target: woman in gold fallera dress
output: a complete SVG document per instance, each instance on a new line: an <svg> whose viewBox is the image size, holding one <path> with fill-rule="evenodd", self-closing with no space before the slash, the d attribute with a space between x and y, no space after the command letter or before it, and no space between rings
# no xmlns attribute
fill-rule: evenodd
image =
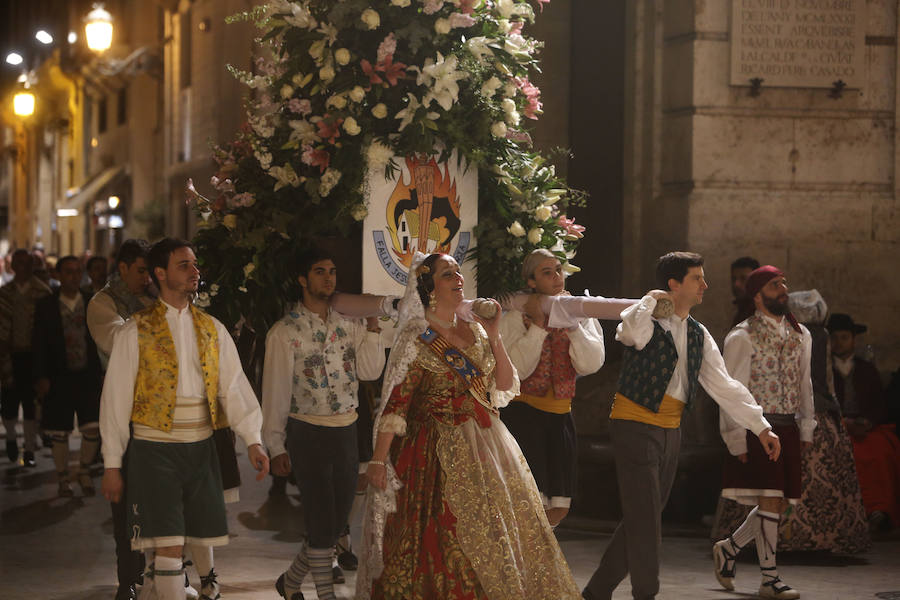
<svg viewBox="0 0 900 600"><path fill-rule="evenodd" d="M414 260L407 291L400 307L400 328L385 375L382 408L375 423L376 441L374 455L367 472L370 484L363 530L363 550L357 580L357 597L394 600L469 599L576 599L581 597L544 513L539 493L521 451L498 417L498 409L518 392L518 378L499 337L499 313L492 319L471 323L456 320L455 310L463 298L463 279L456 262L451 256L434 254Z"/></svg>

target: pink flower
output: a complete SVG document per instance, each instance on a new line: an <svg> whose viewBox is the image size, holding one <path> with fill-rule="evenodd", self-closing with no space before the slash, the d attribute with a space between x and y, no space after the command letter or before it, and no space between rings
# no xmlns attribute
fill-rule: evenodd
<svg viewBox="0 0 900 600"><path fill-rule="evenodd" d="M574 238L583 238L583 232L587 229L583 226L575 224L575 218L567 219L565 215L561 215L558 220L558 225L565 230L567 236L570 236Z"/></svg>
<svg viewBox="0 0 900 600"><path fill-rule="evenodd" d="M542 104L540 100L540 90L535 86L526 78L516 77L515 80L517 86L526 97L526 104L523 108L522 112L528 118L536 120L538 115L542 110Z"/></svg>
<svg viewBox="0 0 900 600"><path fill-rule="evenodd" d="M311 105L310 100L306 99L292 98L288 103L288 107L292 112L297 113L302 115L306 115L311 113Z"/></svg>
<svg viewBox="0 0 900 600"><path fill-rule="evenodd" d="M385 60L386 57L391 56L395 53L397 44L394 33L391 33L387 36L386 36L377 49L377 62L381 62Z"/></svg>
<svg viewBox="0 0 900 600"><path fill-rule="evenodd" d="M460 11L465 14L472 14L474 11L474 6L480 0L460 0L458 6Z"/></svg>
<svg viewBox="0 0 900 600"><path fill-rule="evenodd" d="M320 172L324 172L327 169L330 162L330 155L325 149L316 149L311 146L305 146L301 156L301 160L303 163L313 167L317 166L320 168Z"/></svg>
<svg viewBox="0 0 900 600"><path fill-rule="evenodd" d="M444 3L443 0L425 0L423 8L423 12L428 15L433 14L438 11L442 8Z"/></svg>
<svg viewBox="0 0 900 600"><path fill-rule="evenodd" d="M543 5L545 4L549 4L550 0L534 0L538 3L541 13L543 10Z"/></svg>
<svg viewBox="0 0 900 600"><path fill-rule="evenodd" d="M532 139L529 133L524 131L517 130L510 128L507 131L506 138L516 142L523 142L532 145Z"/></svg>
<svg viewBox="0 0 900 600"><path fill-rule="evenodd" d="M475 19L468 14L462 13L454 13L450 15L449 20L451 28L466 28L470 27L476 23Z"/></svg>

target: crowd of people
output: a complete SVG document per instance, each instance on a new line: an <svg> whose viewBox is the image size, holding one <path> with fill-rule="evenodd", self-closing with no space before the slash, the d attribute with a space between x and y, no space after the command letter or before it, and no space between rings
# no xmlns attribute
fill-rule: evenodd
<svg viewBox="0 0 900 600"><path fill-rule="evenodd" d="M856 338L867 330L848 314L832 313L816 290L789 293L786 273L745 256L732 264L732 286L737 312L722 351L707 329L690 314L708 291L702 256L689 252L669 252L656 262L657 287L638 299L570 296L558 257L543 249L522 258L522 277L528 288L503 301L464 299L461 268L451 256L416 254L402 298L339 295L334 257L318 249L296 262L301 295L267 334L260 398L244 373L235 343L225 325L193 304L201 283L197 259L189 242L168 238L153 244L126 239L113 259L67 256L49 262L40 250L11 252L0 289L0 394L8 460L19 461L17 423L22 416L22 467L34 468L39 439L51 448L60 497L97 494L90 467L103 455L102 493L112 506L118 581L116 599L220 599L213 548L228 543L226 503L237 501L239 480L233 433L241 437L259 481L268 473L297 482L307 533L299 550L275 581L275 589L286 600L303 600L302 583L310 576L319 599L335 598L335 556L351 554L358 598L405 599L608 598L628 575L635 599L654 598L659 592L661 516L676 476L683 415L702 388L720 407L720 432L727 450L712 550L716 579L725 589L734 590L738 553L754 541L760 566L760 597L799 598L778 574L776 552L791 549L865 550L872 534L900 525L900 452L894 407L872 362L859 355ZM623 516L588 584L579 591L554 534L576 497L578 468L573 403L577 378L602 369L607 354L599 318L618 322L615 338L625 350L609 423ZM361 420L360 381L383 380L370 427ZM363 523L358 562L346 539L350 522ZM75 469L71 469L69 439L77 422L81 443ZM382 325L389 317L397 330L388 355ZM184 569L190 563L198 570L199 591L191 585Z"/></svg>

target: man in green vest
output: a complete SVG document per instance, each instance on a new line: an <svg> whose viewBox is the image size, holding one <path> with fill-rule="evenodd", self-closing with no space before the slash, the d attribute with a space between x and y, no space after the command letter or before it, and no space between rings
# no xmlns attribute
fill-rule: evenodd
<svg viewBox="0 0 900 600"><path fill-rule="evenodd" d="M201 599L219 599L217 576L213 568L212 547L228 543L221 475L212 430L231 426L248 446L248 458L263 478L268 471L268 458L261 445L262 415L254 393L243 372L234 342L223 324L192 305L199 283L198 263L189 242L167 238L154 245L146 257L150 273L160 291L159 302L135 314L116 334L101 400L101 429L105 467L102 490L107 499L116 503L123 497L122 458L132 430L127 464L129 483L127 493L132 550L155 549L154 588L160 600L185 600L182 548L188 544L202 583Z"/></svg>
<svg viewBox="0 0 900 600"><path fill-rule="evenodd" d="M659 551L661 540L661 515L674 480L680 446L680 424L682 411L688 406L699 384L737 422L757 435L770 458L774 460L780 452L779 441L749 391L729 376L717 345L705 327L689 315L692 308L701 303L707 286L704 276L702 256L689 252L671 252L657 259L656 280L661 289L650 291L636 304L624 310L615 338L626 346L622 371L610 416L610 428L623 516L596 570L582 594L585 599L609 600L618 584L630 573L633 597L637 600L652 600L659 591ZM670 314L656 308L667 299L674 309Z"/></svg>

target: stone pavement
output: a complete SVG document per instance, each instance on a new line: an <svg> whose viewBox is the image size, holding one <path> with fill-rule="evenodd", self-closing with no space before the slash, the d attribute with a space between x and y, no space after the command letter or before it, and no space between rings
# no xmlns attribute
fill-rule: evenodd
<svg viewBox="0 0 900 600"><path fill-rule="evenodd" d="M49 450L40 450L37 469L27 470L0 459L0 600L79 600L112 599L115 589L114 548L108 503L100 496L83 498L77 485L75 498L58 499ZM257 484L242 448L238 453L244 479L241 502L229 506L230 545L216 550L216 569L220 576L223 600L278 600L273 585L275 578L286 568L299 544L303 528L296 489L289 486L287 497L268 497L269 480ZM784 554L779 557L781 574L788 583L802 592L802 598L819 600L900 599L900 539L880 540L867 554L845 557L826 554ZM737 592L719 590L712 573L709 542L695 530L674 532L664 537L660 600L737 600L754 597L759 581L753 549L745 551L738 566ZM558 529L558 537L579 585L584 586L608 541L608 524L572 518ZM348 572L348 584L335 586L339 599L353 598L353 574ZM613 597L617 600L630 599L630 586L626 580ZM307 598L313 600L316 594L310 582L303 590ZM198 579L193 571L190 575L195 585Z"/></svg>

